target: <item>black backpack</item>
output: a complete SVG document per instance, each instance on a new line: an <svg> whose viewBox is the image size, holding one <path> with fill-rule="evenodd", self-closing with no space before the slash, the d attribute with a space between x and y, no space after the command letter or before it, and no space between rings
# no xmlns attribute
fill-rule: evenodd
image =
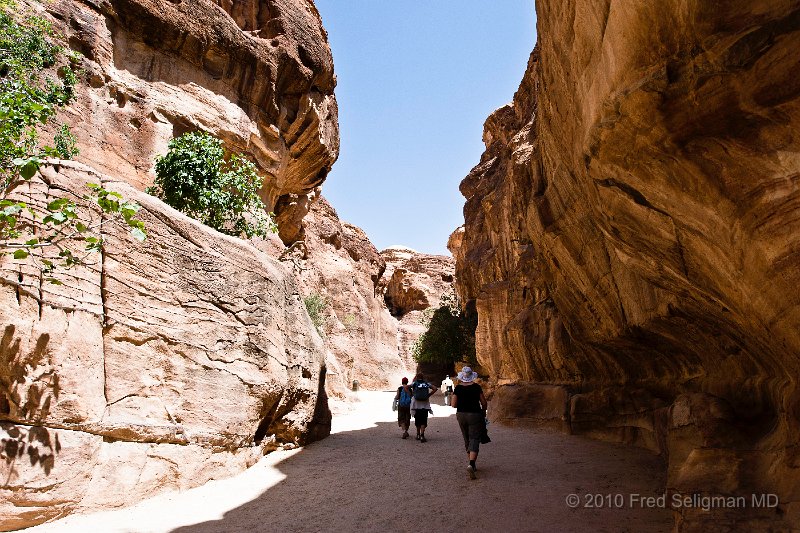
<svg viewBox="0 0 800 533"><path fill-rule="evenodd" d="M429 384L425 382L415 382L414 387L414 398L419 401L427 401L430 396L430 391Z"/></svg>

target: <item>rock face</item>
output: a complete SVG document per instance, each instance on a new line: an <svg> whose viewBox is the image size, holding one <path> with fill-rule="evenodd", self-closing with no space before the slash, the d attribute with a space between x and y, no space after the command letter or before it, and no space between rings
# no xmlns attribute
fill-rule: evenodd
<svg viewBox="0 0 800 533"><path fill-rule="evenodd" d="M61 273L62 286L43 283L37 268L7 260L0 265L0 319L3 325L0 373L0 466L3 479L0 530L16 529L74 512L121 506L165 490L186 488L228 475L255 462L264 452L282 444L298 445L328 435L331 420L324 391L324 355L322 343L313 329L290 271L246 242L217 233L124 183L114 183L81 164L66 162L43 170L44 183L36 179L25 192L31 205L41 206L53 199L49 191L62 191L79 201L87 182L100 183L143 205L141 215L150 236L144 243L134 242L116 222L105 220L101 232L106 244L96 262Z"/></svg>
<svg viewBox="0 0 800 533"><path fill-rule="evenodd" d="M455 263L452 257L424 254L402 246L392 246L380 252L386 263L386 271L379 284L387 309L398 320L397 341L398 351L410 374L417 368L412 356L412 349L415 342L426 330L428 317L423 313L429 309L433 310L439 307L442 296L452 292L453 287Z"/></svg>
<svg viewBox="0 0 800 533"><path fill-rule="evenodd" d="M185 488L236 473L276 446L300 444L326 436L331 422L325 392L325 349L305 310L293 272L244 241L223 236L192 221L138 190L151 183L155 156L165 153L170 138L200 128L221 137L229 150L243 153L256 163L263 178L262 199L276 213L282 242L292 243L303 235L302 219L338 154L338 131L332 58L319 15L311 0L209 0L160 2L152 0L59 0L43 3L21 0L20 9L32 9L50 20L72 49L83 54L76 102L60 116L77 137L81 164L63 163L43 171L43 178L24 193L38 206L54 193L81 199L86 181L103 182L141 204L149 238L143 246L132 242L111 221L103 221L104 251L98 263L65 272L62 286L43 284L36 268L0 263L0 327L0 431L3 477L0 530L19 528L73 512L121 506L170 488Z"/></svg>
<svg viewBox="0 0 800 533"><path fill-rule="evenodd" d="M319 14L311 0L205 0L174 2L148 0L58 0L47 4L47 10L56 18L56 28L65 35L70 47L82 53L83 86L66 119L78 139L79 160L107 174L121 177L140 189L152 183L154 156L165 153L170 138L198 128L223 138L227 149L245 154L256 163L265 181L261 196L276 215L286 244L296 241L308 203L302 199L322 183L338 154L339 142L333 61Z"/></svg>
<svg viewBox="0 0 800 533"><path fill-rule="evenodd" d="M774 492L781 502L777 508L677 510L677 527L682 531L736 528L746 519L750 530L800 527L800 468L796 443L800 425L797 383L800 357L800 178L800 84L794 75L800 43L799 8L793 4L735 1L723 10L705 2L660 2L627 9L619 2L537 0L538 44L513 103L491 114L485 126L486 153L460 186L465 198L465 229L451 238L460 297L475 302L479 313L478 358L499 388L494 416L532 419L599 437L645 446L663 454L669 463L668 488L677 492L731 495ZM540 400L527 414L515 412L514 402L526 396Z"/></svg>
<svg viewBox="0 0 800 533"><path fill-rule="evenodd" d="M320 197L314 201L304 222L304 238L303 245L286 253L283 259L286 264L291 264L297 275L304 296L322 298L325 302L320 329L328 352L328 391L338 395L351 388L354 380L362 387L372 389L384 389L397 380L397 376L407 372L404 363L398 355L397 340L397 322L389 313L377 286L385 270L384 260L360 228L339 220L337 213L324 197Z"/></svg>

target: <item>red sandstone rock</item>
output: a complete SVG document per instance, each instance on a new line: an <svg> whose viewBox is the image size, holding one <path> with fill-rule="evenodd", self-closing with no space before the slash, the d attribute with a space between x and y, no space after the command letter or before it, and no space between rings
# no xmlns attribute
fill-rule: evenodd
<svg viewBox="0 0 800 533"><path fill-rule="evenodd" d="M766 517L751 508L734 516L720 512L678 514L679 530L709 530L717 517L719 530L750 519L748 530L798 527L800 472L794 451L800 427L797 387L800 346L800 231L798 173L800 88L794 75L800 42L797 5L737 1L720 8L705 2L659 2L628 9L619 2L537 1L538 44L513 103L496 111L485 124L486 153L460 186L466 200L464 233L453 237L459 295L466 301L475 300L479 315L477 357L498 383L558 384L569 390L571 430L663 450L670 463L670 479L684 490L700 489L704 470L726 490L744 494L762 490L780 495L779 512ZM726 405L734 419L722 423L714 415L697 422L697 432L667 422L666 406L672 405L673 423L685 392L698 392L691 414Z"/></svg>

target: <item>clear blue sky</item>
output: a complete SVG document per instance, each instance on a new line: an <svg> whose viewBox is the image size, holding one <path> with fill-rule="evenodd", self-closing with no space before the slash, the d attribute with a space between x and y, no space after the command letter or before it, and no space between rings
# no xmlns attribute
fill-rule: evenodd
<svg viewBox="0 0 800 533"><path fill-rule="evenodd" d="M534 0L315 0L331 43L338 82L336 93L339 105L341 137L341 155L323 186L323 195L331 202L342 220L360 226L379 250L398 243L426 253L449 254L445 246L450 233L463 222L463 199L457 186L478 161L484 147L481 139L483 122L492 111L510 101L523 76L529 55L536 41Z"/></svg>

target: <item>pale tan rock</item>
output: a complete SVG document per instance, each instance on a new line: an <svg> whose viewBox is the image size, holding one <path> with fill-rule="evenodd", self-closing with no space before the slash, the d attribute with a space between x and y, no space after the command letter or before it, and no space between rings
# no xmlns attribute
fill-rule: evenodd
<svg viewBox="0 0 800 533"><path fill-rule="evenodd" d="M304 297L314 296L324 298L327 304L322 313L324 317L321 333L327 351L328 377L328 391L339 396L353 388L353 382L358 380L359 388L384 389L397 380L397 376L409 372L398 352L397 339L397 322L389 313L377 285L385 269L384 260L361 229L340 220L334 208L322 197L317 197L310 206L310 210L303 222L304 230L303 240L297 248L284 255L284 263L291 266L296 274Z"/></svg>
<svg viewBox="0 0 800 533"><path fill-rule="evenodd" d="M59 273L63 285L44 284L36 269L6 259L1 263L0 320L4 325L0 369L3 427L3 494L0 519L3 528L32 524L66 513L128 504L168 488L184 488L234 473L253 463L262 453L284 443L296 445L326 436L331 426L324 389L324 350L306 313L292 275L282 264L255 249L250 243L213 231L124 183L115 182L77 163L62 162L41 171L47 186L36 178L26 191L31 205L41 205L54 197L42 193L64 191L79 202L88 182L101 183L143 206L138 217L145 222L149 237L143 244L133 240L117 221L103 223L104 250L92 263Z"/></svg>
<svg viewBox="0 0 800 533"><path fill-rule="evenodd" d="M268 211L275 210L288 246L292 234L300 231L299 221L305 213L293 214L293 198L307 195L323 182L339 151L338 116L332 58L320 17L312 1L302 0L236 0L165 2L154 0L113 1L59 0L45 4L46 10L54 16L55 28L66 37L70 47L84 55L76 102L62 116L78 138L79 160L105 173L124 179L140 189L152 183L155 156L166 153L168 140L187 131L201 129L223 138L227 149L244 154L256 163L265 183L261 193Z"/></svg>

